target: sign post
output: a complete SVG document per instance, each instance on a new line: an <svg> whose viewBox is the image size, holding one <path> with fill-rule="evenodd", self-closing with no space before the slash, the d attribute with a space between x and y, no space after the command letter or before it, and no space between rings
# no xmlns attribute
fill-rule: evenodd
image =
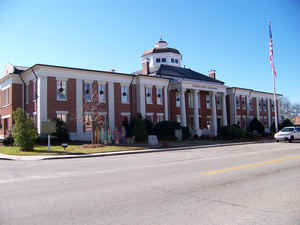
<svg viewBox="0 0 300 225"><path fill-rule="evenodd" d="M48 151L50 151L50 134L54 132L55 132L56 128L56 123L53 121L46 121L42 123L42 133L47 134L48 136Z"/></svg>

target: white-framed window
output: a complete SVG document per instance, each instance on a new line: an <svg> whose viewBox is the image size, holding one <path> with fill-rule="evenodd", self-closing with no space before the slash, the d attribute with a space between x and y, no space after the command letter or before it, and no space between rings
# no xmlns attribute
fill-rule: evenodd
<svg viewBox="0 0 300 225"><path fill-rule="evenodd" d="M37 98L37 89L36 80L33 80L33 102L35 102Z"/></svg>
<svg viewBox="0 0 300 225"><path fill-rule="evenodd" d="M146 103L148 104L152 104L152 87L146 87Z"/></svg>
<svg viewBox="0 0 300 225"><path fill-rule="evenodd" d="M246 96L242 96L241 99L242 97L241 101L242 105L242 109L246 109Z"/></svg>
<svg viewBox="0 0 300 225"><path fill-rule="evenodd" d="M158 123L162 121L164 121L164 114L162 113L157 113L157 121Z"/></svg>
<svg viewBox="0 0 300 225"><path fill-rule="evenodd" d="M259 102L259 111L262 111L263 109L263 99L260 99Z"/></svg>
<svg viewBox="0 0 300 225"><path fill-rule="evenodd" d="M67 112L56 112L57 118L58 119L59 119L66 123L67 121Z"/></svg>
<svg viewBox="0 0 300 225"><path fill-rule="evenodd" d="M157 87L156 90L157 104L163 104L163 100L162 89L163 88Z"/></svg>
<svg viewBox="0 0 300 225"><path fill-rule="evenodd" d="M219 109L220 111L222 104L222 100L220 95L216 95L216 103L217 109Z"/></svg>
<svg viewBox="0 0 300 225"><path fill-rule="evenodd" d="M236 96L236 108L239 109L240 107L240 96Z"/></svg>
<svg viewBox="0 0 300 225"><path fill-rule="evenodd" d="M92 100L92 83L90 82L84 82L84 98L86 102L91 102Z"/></svg>
<svg viewBox="0 0 300 225"><path fill-rule="evenodd" d="M178 92L176 92L176 107L180 107L180 93Z"/></svg>
<svg viewBox="0 0 300 225"><path fill-rule="evenodd" d="M2 106L3 106L9 105L9 88L5 88L7 89L2 90L1 99Z"/></svg>
<svg viewBox="0 0 300 225"><path fill-rule="evenodd" d="M26 104L30 103L29 102L29 86L30 88L29 84L30 83L26 84L25 83L25 88L26 98L25 96L26 100Z"/></svg>
<svg viewBox="0 0 300 225"><path fill-rule="evenodd" d="M129 87L127 86L121 86L121 103L126 104L130 103L129 102Z"/></svg>
<svg viewBox="0 0 300 225"><path fill-rule="evenodd" d="M121 112L121 118L122 122L125 121L130 122L131 118L131 113L129 112Z"/></svg>
<svg viewBox="0 0 300 225"><path fill-rule="evenodd" d="M65 80L57 80L56 82L57 86L56 84L57 97L57 101L66 101L67 99L67 81Z"/></svg>
<svg viewBox="0 0 300 225"><path fill-rule="evenodd" d="M151 120L149 121L154 122L153 117L154 114L152 113L146 113L146 119Z"/></svg>
<svg viewBox="0 0 300 225"><path fill-rule="evenodd" d="M156 58L156 63L160 63L161 59L160 58Z"/></svg>
<svg viewBox="0 0 300 225"><path fill-rule="evenodd" d="M171 58L171 63L174 63L175 62L174 58Z"/></svg>
<svg viewBox="0 0 300 225"><path fill-rule="evenodd" d="M249 98L248 105L248 111L253 111L253 106L254 102L253 101L254 99L253 98Z"/></svg>
<svg viewBox="0 0 300 225"><path fill-rule="evenodd" d="M162 58L162 62L166 62L166 58Z"/></svg>
<svg viewBox="0 0 300 225"><path fill-rule="evenodd" d="M194 102L193 93L188 93L188 102L189 108L193 108L194 106Z"/></svg>
<svg viewBox="0 0 300 225"><path fill-rule="evenodd" d="M178 64L179 63L178 59L175 59L175 63Z"/></svg>
<svg viewBox="0 0 300 225"><path fill-rule="evenodd" d="M101 84L101 82L98 86L99 101L100 102L106 102L106 86L105 84Z"/></svg>
<svg viewBox="0 0 300 225"><path fill-rule="evenodd" d="M267 107L268 101L266 98L264 101L263 99L263 107L264 111L267 111Z"/></svg>
<svg viewBox="0 0 300 225"><path fill-rule="evenodd" d="M206 95L206 108L209 109L211 108L211 100L210 95Z"/></svg>

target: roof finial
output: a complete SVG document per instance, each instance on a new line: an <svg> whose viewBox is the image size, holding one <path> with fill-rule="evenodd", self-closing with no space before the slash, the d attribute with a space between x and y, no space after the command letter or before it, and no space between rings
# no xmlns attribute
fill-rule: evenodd
<svg viewBox="0 0 300 225"><path fill-rule="evenodd" d="M160 40L164 40L162 38L162 31L160 34Z"/></svg>

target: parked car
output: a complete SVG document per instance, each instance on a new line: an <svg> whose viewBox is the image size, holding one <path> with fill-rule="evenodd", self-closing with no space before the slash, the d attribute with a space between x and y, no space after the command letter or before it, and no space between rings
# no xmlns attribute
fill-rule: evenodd
<svg viewBox="0 0 300 225"><path fill-rule="evenodd" d="M274 137L276 140L278 142L282 140L285 140L291 142L296 139L300 139L300 127L296 127L290 126L292 127L286 127L281 130L274 135Z"/></svg>

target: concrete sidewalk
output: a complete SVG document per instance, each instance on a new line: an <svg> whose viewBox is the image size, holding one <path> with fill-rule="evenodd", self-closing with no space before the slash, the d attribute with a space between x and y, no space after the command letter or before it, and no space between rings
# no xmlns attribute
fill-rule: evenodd
<svg viewBox="0 0 300 225"><path fill-rule="evenodd" d="M115 152L93 153L89 154L71 155L56 155L34 156L20 156L10 155L0 154L0 160L42 160L63 159L86 158L91 157L102 157L107 156L126 155L131 154L152 153L157 152L174 151L183 150L198 149L202 148L221 147L228 146L241 145L252 144L263 143L267 143L274 142L274 140L263 140L261 141L241 142L233 143L219 144L203 145L193 146L181 147L159 148L152 148L140 150L120 151Z"/></svg>

